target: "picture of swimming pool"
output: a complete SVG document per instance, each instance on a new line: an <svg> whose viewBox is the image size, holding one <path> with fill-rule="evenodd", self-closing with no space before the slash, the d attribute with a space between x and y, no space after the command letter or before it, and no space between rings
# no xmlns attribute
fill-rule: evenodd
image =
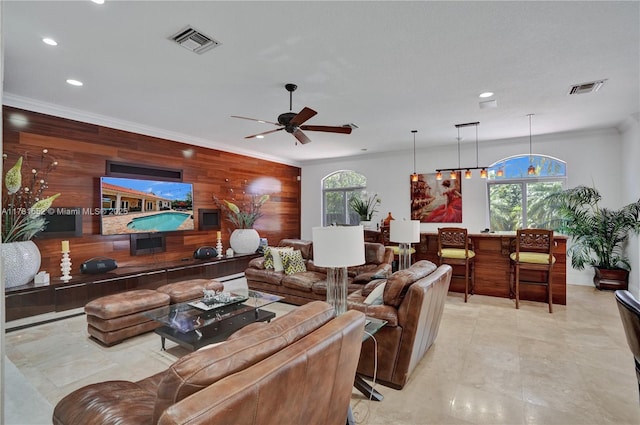
<svg viewBox="0 0 640 425"><path fill-rule="evenodd" d="M158 214L135 218L126 225L129 229L145 231L173 231L178 229L183 222L191 216L190 214L177 212L166 212Z"/></svg>

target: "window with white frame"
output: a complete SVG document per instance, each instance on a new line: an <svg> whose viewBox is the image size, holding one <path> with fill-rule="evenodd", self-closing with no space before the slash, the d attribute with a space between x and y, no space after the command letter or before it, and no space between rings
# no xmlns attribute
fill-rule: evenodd
<svg viewBox="0 0 640 425"><path fill-rule="evenodd" d="M358 224L359 220L359 216L349 207L349 200L354 194L359 193L366 189L366 176L351 170L341 170L326 176L322 181L322 194L323 226L334 225L343 225Z"/></svg>
<svg viewBox="0 0 640 425"><path fill-rule="evenodd" d="M552 212L545 199L549 194L563 190L566 184L566 162L549 156L539 155L519 155L503 159L493 164L488 170L487 188L488 192L490 228L493 231L514 231L520 228L545 228L549 226Z"/></svg>

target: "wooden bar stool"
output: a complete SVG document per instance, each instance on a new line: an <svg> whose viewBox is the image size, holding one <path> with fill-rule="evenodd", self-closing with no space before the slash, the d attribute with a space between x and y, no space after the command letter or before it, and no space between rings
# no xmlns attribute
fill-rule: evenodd
<svg viewBox="0 0 640 425"><path fill-rule="evenodd" d="M516 308L519 309L520 284L528 284L545 286L547 290L547 295L549 307L549 313L552 313L552 272L553 266L556 260L553 255L554 239L553 230L543 229L518 229L515 241L515 251L510 254L511 265L510 276L510 290L513 294L515 286L515 296ZM520 280L520 274L521 270L544 272L544 280L540 281Z"/></svg>
<svg viewBox="0 0 640 425"><path fill-rule="evenodd" d="M448 227L444 228L438 228L438 248L439 264L460 265L466 266L464 276L460 275L454 275L454 277L464 277L465 283L465 290L464 301L467 302L468 294L473 294L473 290L475 281L475 264L474 260L475 254L472 241L468 237L467 228Z"/></svg>

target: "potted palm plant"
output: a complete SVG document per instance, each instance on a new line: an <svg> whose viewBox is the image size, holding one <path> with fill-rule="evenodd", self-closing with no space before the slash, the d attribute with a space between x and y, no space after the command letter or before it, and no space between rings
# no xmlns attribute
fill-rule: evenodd
<svg viewBox="0 0 640 425"><path fill-rule="evenodd" d="M566 250L571 259L571 264L574 269L583 270L585 266L590 265L595 269L594 284L598 289L627 289L629 272L631 268L629 259L624 253L624 246L631 233L640 233L640 199L617 210L601 207L599 203L602 197L596 189L583 186L580 186L552 194L547 197L553 210L558 212L558 219L552 224L555 230L572 237L572 245Z"/></svg>
<svg viewBox="0 0 640 425"><path fill-rule="evenodd" d="M374 194L367 197L366 193L364 191L362 195L358 194L354 194L349 201L350 208L360 217L360 223L366 228L372 227L371 225L373 214L377 212L376 207L381 201L377 194Z"/></svg>

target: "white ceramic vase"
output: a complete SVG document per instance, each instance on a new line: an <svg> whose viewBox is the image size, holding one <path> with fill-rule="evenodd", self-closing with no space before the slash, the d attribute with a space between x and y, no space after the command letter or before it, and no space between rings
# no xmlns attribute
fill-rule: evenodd
<svg viewBox="0 0 640 425"><path fill-rule="evenodd" d="M259 246L260 241L260 237L258 233L255 229L235 229L232 233L230 239L230 243L231 247L236 254L247 254L256 252Z"/></svg>
<svg viewBox="0 0 640 425"><path fill-rule="evenodd" d="M0 244L2 259L4 266L5 288L9 288L24 285L31 281L39 270L41 263L41 256L37 245L31 241L24 241L20 242L13 242Z"/></svg>
<svg viewBox="0 0 640 425"><path fill-rule="evenodd" d="M361 219L359 224L362 225L364 229L371 230L375 228L375 226L373 223L373 221L362 220Z"/></svg>

